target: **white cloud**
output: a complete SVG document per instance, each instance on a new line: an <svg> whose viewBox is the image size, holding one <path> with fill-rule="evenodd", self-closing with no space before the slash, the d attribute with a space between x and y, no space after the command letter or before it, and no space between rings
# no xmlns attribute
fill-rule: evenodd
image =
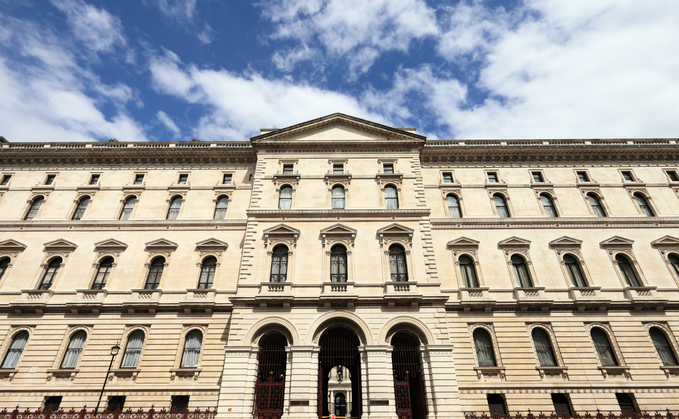
<svg viewBox="0 0 679 419"><path fill-rule="evenodd" d="M196 8L196 4L197 0L151 0L162 13L166 17L178 22L185 21L189 21L193 20Z"/></svg>
<svg viewBox="0 0 679 419"><path fill-rule="evenodd" d="M52 0L53 5L67 15L68 22L77 38L82 41L85 46L94 52L109 51L113 49L116 44L124 45L126 42L122 34L122 25L119 19L113 16L103 9L97 8L80 0Z"/></svg>
<svg viewBox="0 0 679 419"><path fill-rule="evenodd" d="M176 124L163 110L157 112L157 118L167 129L173 133L174 138L179 138L180 130Z"/></svg>

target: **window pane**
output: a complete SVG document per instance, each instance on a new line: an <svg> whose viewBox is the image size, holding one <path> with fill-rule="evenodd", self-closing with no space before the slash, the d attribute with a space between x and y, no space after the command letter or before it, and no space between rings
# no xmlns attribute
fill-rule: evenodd
<svg viewBox="0 0 679 419"><path fill-rule="evenodd" d="M168 211L167 220L176 220L180 211L183 199L181 196L176 196L178 197L174 197L171 201L170 207Z"/></svg>
<svg viewBox="0 0 679 419"><path fill-rule="evenodd" d="M79 220L83 217L88 205L90 201L90 197L83 197L79 202L72 218L74 220Z"/></svg>
<svg viewBox="0 0 679 419"><path fill-rule="evenodd" d="M109 275L112 268L113 262L113 258L104 258L100 263L91 289L103 289L106 284L107 278Z"/></svg>
<svg viewBox="0 0 679 419"><path fill-rule="evenodd" d="M292 174L293 172L294 165L292 164L284 164L283 167L283 174Z"/></svg>
<svg viewBox="0 0 679 419"><path fill-rule="evenodd" d="M443 178L443 182L446 183L453 183L452 173L450 172L445 172L442 174Z"/></svg>
<svg viewBox="0 0 679 419"><path fill-rule="evenodd" d="M200 289L206 289L211 288L213 284L216 267L216 259L213 257L207 257L203 262L201 266L201 270L198 287Z"/></svg>
<svg viewBox="0 0 679 419"><path fill-rule="evenodd" d="M136 197L129 197L125 202L121 215L120 219L123 220L129 220L137 200Z"/></svg>
<svg viewBox="0 0 679 419"><path fill-rule="evenodd" d="M617 366L618 364L617 360L614 354L608 338L606 334L601 329L597 328L593 328L591 331L591 336L597 352L600 361L603 366Z"/></svg>
<svg viewBox="0 0 679 419"><path fill-rule="evenodd" d="M398 209L398 196L396 188L392 186L388 186L384 188L385 200L385 205L387 209Z"/></svg>
<svg viewBox="0 0 679 419"><path fill-rule="evenodd" d="M90 185L94 185L98 184L100 176L101 175L95 174L97 175L92 175L90 179Z"/></svg>
<svg viewBox="0 0 679 419"><path fill-rule="evenodd" d="M467 256L461 256L459 259L461 273L464 286L468 288L476 288L479 286L474 263L472 259Z"/></svg>
<svg viewBox="0 0 679 419"><path fill-rule="evenodd" d="M389 249L389 259L390 265L391 281L400 282L404 282L408 281L407 271L407 267L404 249L398 245L392 245Z"/></svg>
<svg viewBox="0 0 679 419"><path fill-rule="evenodd" d="M679 258L678 256L674 254L670 254L669 256L668 254L668 259L672 267L677 275L679 275Z"/></svg>
<svg viewBox="0 0 679 419"><path fill-rule="evenodd" d="M72 336L65 354L64 358L62 362L61 368L75 368L82 352L87 335L84 331L79 331Z"/></svg>
<svg viewBox="0 0 679 419"><path fill-rule="evenodd" d="M330 279L331 282L347 282L347 255L346 248L341 245L334 245L331 250L330 273L331 276Z"/></svg>
<svg viewBox="0 0 679 419"><path fill-rule="evenodd" d="M287 247L280 245L273 249L272 261L271 274L270 282L285 282L287 278L288 249Z"/></svg>
<svg viewBox="0 0 679 419"><path fill-rule="evenodd" d="M287 210L291 208L292 194L292 187L288 186L283 186L280 191L279 204L279 209L283 210Z"/></svg>
<svg viewBox="0 0 679 419"><path fill-rule="evenodd" d="M22 354L28 339L29 335L27 331L22 331L16 334L9 348L4 361L1 368L13 369L16 367Z"/></svg>
<svg viewBox="0 0 679 419"><path fill-rule="evenodd" d="M632 287L641 287L642 284L637 275L629 260L624 256L619 254L615 258L618 264L620 270L628 285Z"/></svg>
<svg viewBox="0 0 679 419"><path fill-rule="evenodd" d="M40 290L47 290L51 287L61 265L62 259L57 257L50 262L45 271L43 278L39 287Z"/></svg>
<svg viewBox="0 0 679 419"><path fill-rule="evenodd" d="M135 178L134 183L136 185L141 185L144 179L144 175L142 174L138 174L134 176L136 177Z"/></svg>
<svg viewBox="0 0 679 419"><path fill-rule="evenodd" d="M38 198L34 199L25 217L25 220L30 220L34 219L44 200L44 198L42 197L36 197Z"/></svg>
<svg viewBox="0 0 679 419"><path fill-rule="evenodd" d="M180 174L178 180L178 184L187 184L188 178L188 174Z"/></svg>
<svg viewBox="0 0 679 419"><path fill-rule="evenodd" d="M194 368L198 366L198 362L199 360L202 343L202 333L198 330L194 330L187 335L184 347L184 351L182 359L181 368Z"/></svg>
<svg viewBox="0 0 679 419"><path fill-rule="evenodd" d="M215 220L221 220L225 219L227 210L228 208L228 198L227 196L223 196L218 199L215 210L214 217Z"/></svg>
<svg viewBox="0 0 679 419"><path fill-rule="evenodd" d="M554 206L554 204L552 198L544 194L540 196L540 197L545 213L548 217L557 217L558 215Z"/></svg>
<svg viewBox="0 0 679 419"><path fill-rule="evenodd" d="M345 209L345 191L343 187L339 186L335 186L332 190L332 209Z"/></svg>
<svg viewBox="0 0 679 419"><path fill-rule="evenodd" d="M533 181L537 183L539 183L543 182L543 177L541 172L532 172Z"/></svg>
<svg viewBox="0 0 679 419"><path fill-rule="evenodd" d="M344 173L344 168L342 164L334 164L333 167L333 173L336 174L340 174Z"/></svg>
<svg viewBox="0 0 679 419"><path fill-rule="evenodd" d="M541 366L555 366L557 365L552 346L551 341L548 334L543 330L539 328L535 328L532 333L534 344L539 361Z"/></svg>
<svg viewBox="0 0 679 419"><path fill-rule="evenodd" d="M578 180L581 182L589 182L589 179L587 173L583 171L579 171L578 173L577 171Z"/></svg>
<svg viewBox="0 0 679 419"><path fill-rule="evenodd" d="M479 366L496 366L496 361L493 348L492 341L488 332L478 327L473 334L477 357Z"/></svg>
<svg viewBox="0 0 679 419"><path fill-rule="evenodd" d="M8 257L4 257L6 258L0 259L0 280L4 275L4 274L9 266L10 260Z"/></svg>
<svg viewBox="0 0 679 419"><path fill-rule="evenodd" d="M510 215L504 197L503 197L499 195L494 195L494 201L497 212L500 218L509 218Z"/></svg>
<svg viewBox="0 0 679 419"><path fill-rule="evenodd" d="M461 213L458 198L453 195L448 195L447 198L447 203L449 211L449 215L453 218L459 218L461 217Z"/></svg>
<svg viewBox="0 0 679 419"><path fill-rule="evenodd" d="M392 174L394 173L394 169L393 164L383 164L383 170L385 174Z"/></svg>
<svg viewBox="0 0 679 419"><path fill-rule="evenodd" d="M135 368L138 363L142 349L145 336L144 331L138 330L133 332L128 339L127 346L125 351L123 360L121 364L121 368Z"/></svg>
<svg viewBox="0 0 679 419"><path fill-rule="evenodd" d="M645 216L651 217L655 216L651 208L646 199L643 195L639 194L635 194L634 196L640 209Z"/></svg>
<svg viewBox="0 0 679 419"><path fill-rule="evenodd" d="M566 267L566 269L573 285L577 287L587 287L587 284L582 273L580 266L577 260L573 256L569 255L565 255L564 260Z"/></svg>
<svg viewBox="0 0 679 419"><path fill-rule="evenodd" d="M161 257L157 257L159 258L154 259L150 267L147 279L145 286L145 289L157 289L159 285L164 269L165 259Z"/></svg>
<svg viewBox="0 0 679 419"><path fill-rule="evenodd" d="M511 259L514 270L515 275L518 282L519 287L528 288L533 286L533 284L529 274L525 260L521 257L517 255L512 255Z"/></svg>
<svg viewBox="0 0 679 419"><path fill-rule="evenodd" d="M593 195L587 195L592 210L597 217L606 217L606 214L601 204L599 199Z"/></svg>
<svg viewBox="0 0 679 419"><path fill-rule="evenodd" d="M650 329L650 335L654 345L664 365L669 366L677 366L677 359L671 346L664 332L659 329L655 327Z"/></svg>
<svg viewBox="0 0 679 419"><path fill-rule="evenodd" d="M230 174L224 174L223 177L223 184L231 184L232 180L232 175Z"/></svg>
<svg viewBox="0 0 679 419"><path fill-rule="evenodd" d="M676 171L667 171L668 176L671 182L679 182L679 176Z"/></svg>
<svg viewBox="0 0 679 419"><path fill-rule="evenodd" d="M623 171L622 173L623 177L626 182L633 182L634 180L631 172L627 171Z"/></svg>

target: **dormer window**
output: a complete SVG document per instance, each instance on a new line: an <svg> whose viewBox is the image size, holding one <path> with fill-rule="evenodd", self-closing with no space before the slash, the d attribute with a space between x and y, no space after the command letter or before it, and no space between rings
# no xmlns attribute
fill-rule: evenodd
<svg viewBox="0 0 679 419"><path fill-rule="evenodd" d="M180 174L177 182L179 185L183 185L187 184L188 178L188 174Z"/></svg>
<svg viewBox="0 0 679 419"><path fill-rule="evenodd" d="M487 172L487 176L489 184L490 183L499 183L499 178L497 172Z"/></svg>
<svg viewBox="0 0 679 419"><path fill-rule="evenodd" d="M232 182L232 174L224 174L223 177L222 184L227 185L231 184Z"/></svg>
<svg viewBox="0 0 679 419"><path fill-rule="evenodd" d="M384 163L383 166L383 173L388 174L393 174L394 172L394 167L393 163Z"/></svg>
<svg viewBox="0 0 679 419"><path fill-rule="evenodd" d="M293 174L294 164L284 164L283 167L283 174Z"/></svg>
<svg viewBox="0 0 679 419"><path fill-rule="evenodd" d="M56 177L56 175L54 174L49 174L46 179L45 181L45 185L53 185L54 181Z"/></svg>
<svg viewBox="0 0 679 419"><path fill-rule="evenodd" d="M541 172L537 171L533 171L532 173L531 171L532 178L534 183L542 183L544 182L544 178Z"/></svg>
<svg viewBox="0 0 679 419"><path fill-rule="evenodd" d="M452 172L444 172L442 173L443 183L453 183L453 179Z"/></svg>
<svg viewBox="0 0 679 419"><path fill-rule="evenodd" d="M333 164L333 174L343 174L344 172L344 165L342 164Z"/></svg>
<svg viewBox="0 0 679 419"><path fill-rule="evenodd" d="M135 177L134 181L134 185L140 185L143 183L144 179L144 174L136 174Z"/></svg>
<svg viewBox="0 0 679 419"><path fill-rule="evenodd" d="M98 174L92 174L90 180L89 185L96 185L99 183L100 175Z"/></svg>

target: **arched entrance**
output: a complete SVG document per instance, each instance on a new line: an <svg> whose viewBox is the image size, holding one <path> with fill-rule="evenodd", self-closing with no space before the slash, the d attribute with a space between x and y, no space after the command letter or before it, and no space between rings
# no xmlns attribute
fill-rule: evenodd
<svg viewBox="0 0 679 419"><path fill-rule="evenodd" d="M260 349L258 359L259 363L259 367L255 389L255 400L254 419L281 419L283 412L284 396L285 390L286 358L285 348L287 345L287 340L281 333L275 332L262 338L259 343Z"/></svg>
<svg viewBox="0 0 679 419"><path fill-rule="evenodd" d="M351 396L343 400L346 417L360 418L362 413L361 392L360 358L358 348L360 343L358 338L352 330L342 327L334 327L325 331L319 341L320 346L318 380L318 414L319 418L333 414L337 414L338 402L337 396L342 393L330 394L334 390L339 377L340 378L351 382L351 390L345 392ZM330 404L334 405L333 412L329 410ZM329 389L329 384L334 387Z"/></svg>
<svg viewBox="0 0 679 419"><path fill-rule="evenodd" d="M393 347L392 356L392 362L394 374L394 381L396 412L399 419L417 419L426 417L426 403L424 379L422 372L422 364L419 350L420 342L416 337L406 332L398 332L393 337L391 341Z"/></svg>

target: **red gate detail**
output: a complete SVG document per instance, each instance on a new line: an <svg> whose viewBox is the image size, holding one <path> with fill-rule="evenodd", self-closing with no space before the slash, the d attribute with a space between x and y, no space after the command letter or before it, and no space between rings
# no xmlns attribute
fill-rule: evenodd
<svg viewBox="0 0 679 419"><path fill-rule="evenodd" d="M273 334L263 338L260 343L259 364L259 371L255 388L255 400L254 419L280 419L283 413L286 359L285 347L287 344L285 337L280 334Z"/></svg>
<svg viewBox="0 0 679 419"><path fill-rule="evenodd" d="M395 373L394 378L396 406L396 412L398 419L413 419L412 415L411 398L409 382L410 380L408 376L407 376L402 380L399 380Z"/></svg>

